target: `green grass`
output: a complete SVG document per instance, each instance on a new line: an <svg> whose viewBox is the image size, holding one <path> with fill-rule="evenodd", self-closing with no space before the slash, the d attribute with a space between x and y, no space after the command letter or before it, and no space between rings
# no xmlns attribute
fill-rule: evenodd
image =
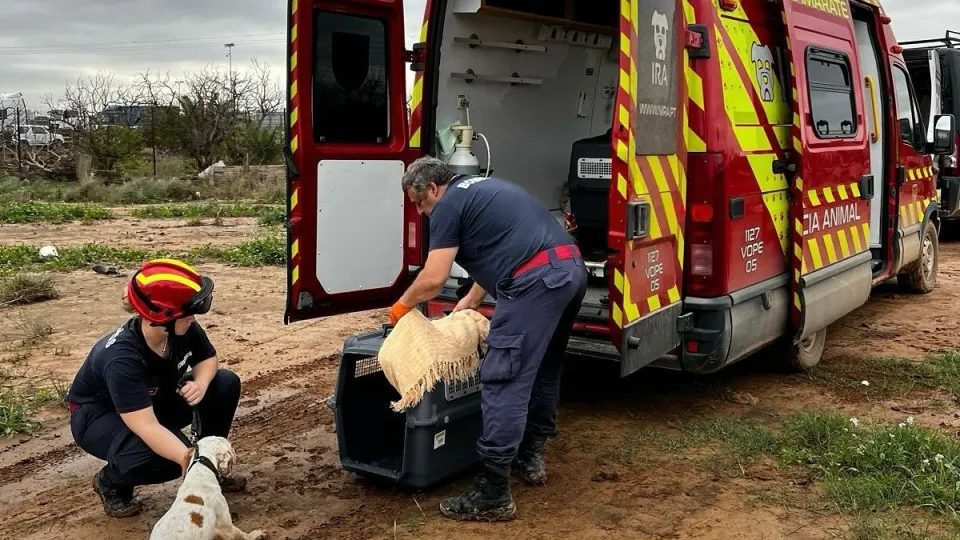
<svg viewBox="0 0 960 540"><path fill-rule="evenodd" d="M132 216L142 218L199 218L258 217L273 220L278 212L282 222L284 209L274 205L230 204L200 203L202 204L178 204L156 205L134 208L131 212Z"/></svg>
<svg viewBox="0 0 960 540"><path fill-rule="evenodd" d="M246 267L267 266L281 266L286 265L285 242L281 236L264 236L227 248L216 247L209 245L193 248L190 252L190 258L205 260L213 260Z"/></svg>
<svg viewBox="0 0 960 540"><path fill-rule="evenodd" d="M145 260L162 257L177 257L189 263L208 261L220 262L242 266L282 266L286 264L285 251L285 242L281 236L273 235L267 235L226 248L208 245L196 247L183 252L155 251L139 249L122 249L99 243L68 247L58 248L59 256L43 259L38 256L38 247L27 245L0 246L0 276L10 276L22 271L69 271L101 264L131 267L137 266Z"/></svg>
<svg viewBox="0 0 960 540"><path fill-rule="evenodd" d="M898 520L881 515L919 509L934 512L933 521L942 520L960 533L960 442L937 431L915 425L910 417L896 423L869 424L835 412L802 412L789 415L776 427L758 425L740 418L721 418L681 422L668 432L653 431L629 434L617 446L605 453L623 464L632 465L658 450L693 459L702 470L722 476L741 476L750 462L763 458L780 468L805 470L814 481L820 484L834 508L857 517L854 537L869 537L870 531L881 530L894 534L899 530Z"/></svg>
<svg viewBox="0 0 960 540"><path fill-rule="evenodd" d="M878 357L855 363L828 363L819 365L808 374L812 379L838 387L856 390L872 398L902 397L917 389L937 389L950 394L955 398L960 399L960 352L954 351L931 355L922 360ZM864 385L862 381L867 381L868 385Z"/></svg>
<svg viewBox="0 0 960 540"><path fill-rule="evenodd" d="M9 224L18 223L82 221L111 219L114 217L109 210L100 205L92 204L58 203L42 203L30 202L26 203L14 202L0 203L0 222Z"/></svg>

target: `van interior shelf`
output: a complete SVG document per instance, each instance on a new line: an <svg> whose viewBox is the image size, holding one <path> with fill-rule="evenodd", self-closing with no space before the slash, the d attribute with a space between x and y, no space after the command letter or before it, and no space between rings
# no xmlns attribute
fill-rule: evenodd
<svg viewBox="0 0 960 540"><path fill-rule="evenodd" d="M481 40L477 34L471 34L471 37L454 37L455 43L468 45L470 48L485 47L507 49L512 49L519 53L524 51L531 52L546 52L546 47L542 45L533 45L525 44L522 40L518 39L515 43L499 41Z"/></svg>
<svg viewBox="0 0 960 540"><path fill-rule="evenodd" d="M608 35L615 35L619 33L619 10L620 6L618 2L604 2L598 3L592 0L455 0L453 10L459 14L479 14L529 20Z"/></svg>
<svg viewBox="0 0 960 540"><path fill-rule="evenodd" d="M464 72L451 72L450 77L458 79L462 79L469 83L474 81L487 82L495 82L508 83L512 85L524 84L529 85L542 85L542 79L536 78L522 77L515 72L510 75L485 75L475 73L471 68Z"/></svg>

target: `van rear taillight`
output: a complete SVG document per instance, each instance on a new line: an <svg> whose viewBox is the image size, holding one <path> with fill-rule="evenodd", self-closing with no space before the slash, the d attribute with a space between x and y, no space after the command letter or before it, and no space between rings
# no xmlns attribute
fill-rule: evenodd
<svg viewBox="0 0 960 540"><path fill-rule="evenodd" d="M684 290L686 295L707 297L718 294L720 278L719 268L715 268L715 263L721 263L722 250L721 223L717 223L717 219L724 219L725 215L715 213L718 194L723 192L723 156L717 153L689 154L688 182L687 246Z"/></svg>
<svg viewBox="0 0 960 540"><path fill-rule="evenodd" d="M713 275L713 246L710 244L692 244L690 247L690 272L692 276L707 277Z"/></svg>
<svg viewBox="0 0 960 540"><path fill-rule="evenodd" d="M713 219L713 205L706 203L700 203L696 204L692 204L690 208L690 216L692 221L698 223L710 223Z"/></svg>

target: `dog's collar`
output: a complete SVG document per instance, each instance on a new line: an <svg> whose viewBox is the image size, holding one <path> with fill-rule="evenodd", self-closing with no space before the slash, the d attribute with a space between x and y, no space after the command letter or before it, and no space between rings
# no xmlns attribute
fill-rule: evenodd
<svg viewBox="0 0 960 540"><path fill-rule="evenodd" d="M189 471L190 468L198 462L213 472L217 479L218 483L222 482L221 474L213 462L208 458L199 454L198 449L195 448L192 454L190 463L187 469Z"/></svg>

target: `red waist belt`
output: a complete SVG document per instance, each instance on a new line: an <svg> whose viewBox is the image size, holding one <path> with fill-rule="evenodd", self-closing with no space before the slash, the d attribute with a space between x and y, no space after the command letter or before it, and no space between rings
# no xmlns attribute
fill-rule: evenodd
<svg viewBox="0 0 960 540"><path fill-rule="evenodd" d="M73 412L79 405L77 403L73 402L67 402L67 404L69 412Z"/></svg>
<svg viewBox="0 0 960 540"><path fill-rule="evenodd" d="M517 266L513 273L514 278L525 272L551 262L549 252L553 251L557 259L562 260L580 257L580 252L578 246L570 244L558 246L546 249L536 253L524 262Z"/></svg>

